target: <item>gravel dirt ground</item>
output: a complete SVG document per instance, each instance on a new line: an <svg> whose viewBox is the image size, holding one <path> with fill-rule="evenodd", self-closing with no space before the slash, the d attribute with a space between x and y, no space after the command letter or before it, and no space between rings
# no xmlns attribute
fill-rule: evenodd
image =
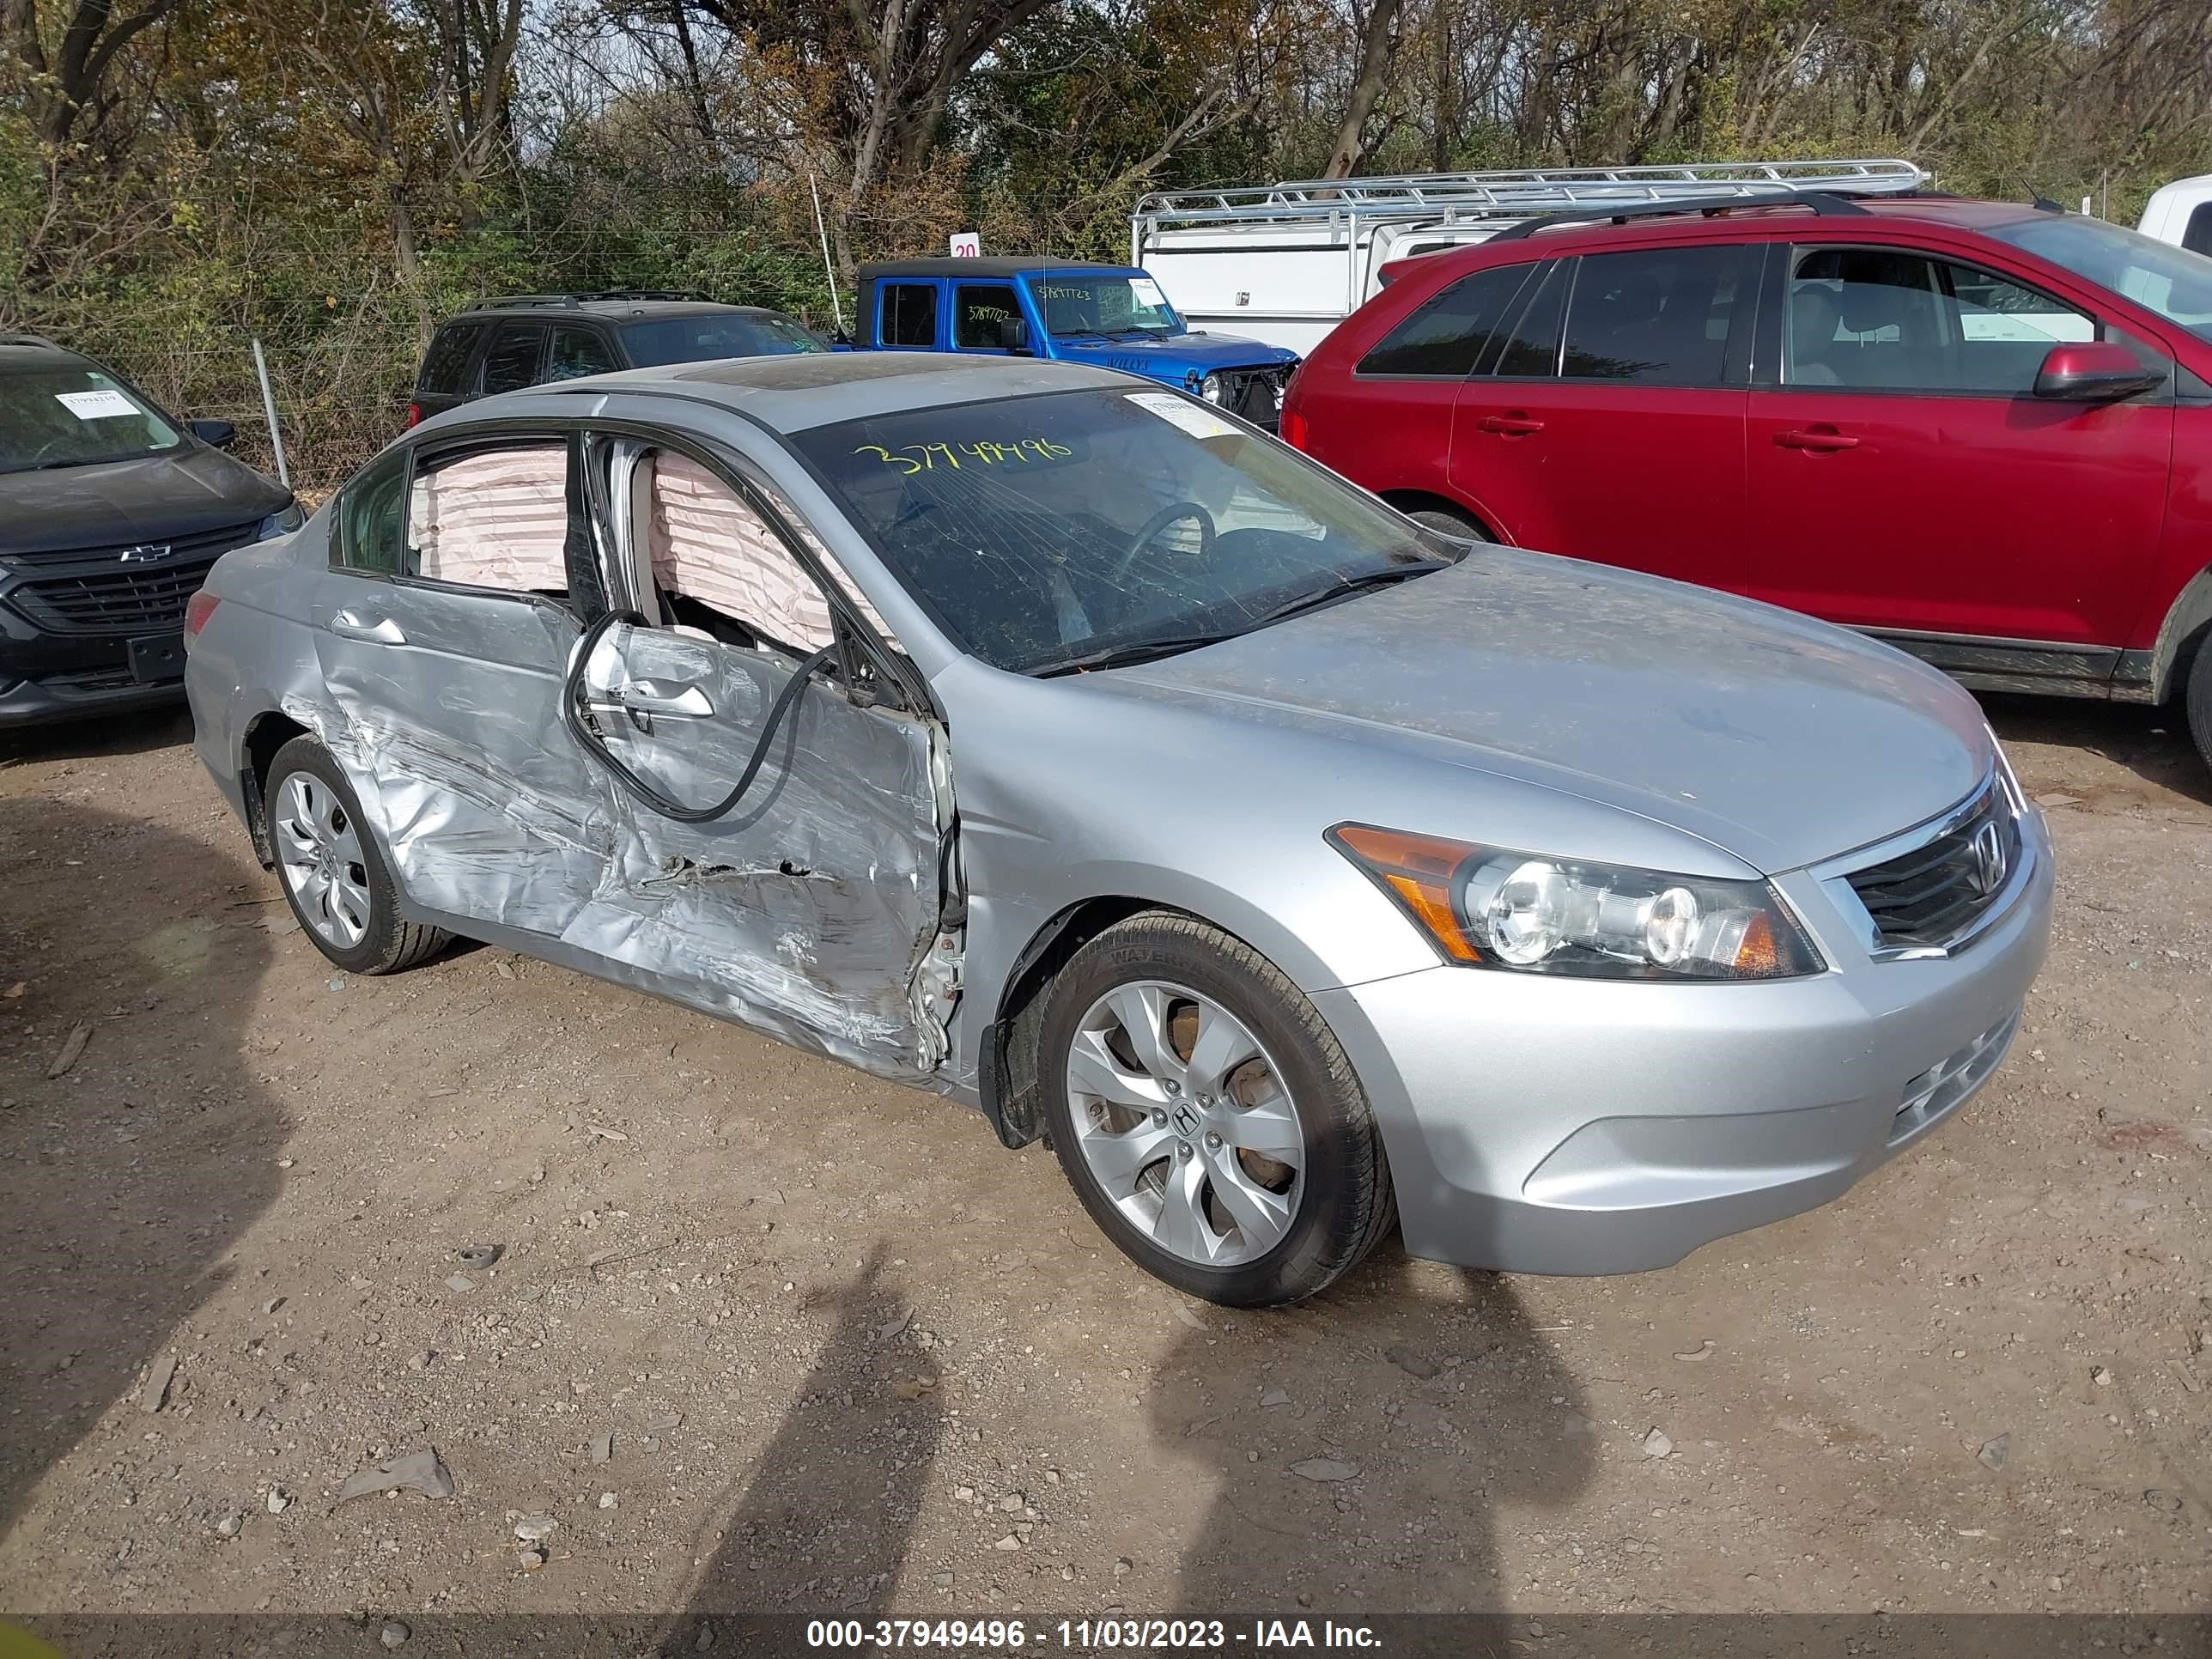
<svg viewBox="0 0 2212 1659"><path fill-rule="evenodd" d="M382 981L337 976L299 933L191 753L185 716L0 737L0 1606L21 1612L709 1613L735 1609L981 1615L1336 1611L2212 1611L2212 785L2175 726L2143 709L1991 702L2029 793L2049 802L2061 859L2058 933L2013 1058L1958 1121L1830 1206L1638 1277L1577 1281L1474 1274L1407 1260L1393 1245L1327 1297L1287 1312L1237 1315L1186 1301L1140 1275L1093 1232L1046 1152L1004 1152L978 1116L572 973L477 947ZM349 1475L432 1448L453 1490L338 1499Z"/></svg>

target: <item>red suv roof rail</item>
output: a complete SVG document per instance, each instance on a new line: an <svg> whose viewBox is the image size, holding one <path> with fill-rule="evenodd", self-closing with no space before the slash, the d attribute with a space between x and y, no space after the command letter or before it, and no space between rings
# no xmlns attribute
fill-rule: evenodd
<svg viewBox="0 0 2212 1659"><path fill-rule="evenodd" d="M1737 210L1802 207L1821 217L1869 216L1869 210L1848 196L1835 191L1776 191L1770 194L1635 204L1547 215L1511 224L1487 240L1490 244L1523 240L1544 229L1586 223L1626 223L1636 220L1692 214L1711 217Z"/></svg>

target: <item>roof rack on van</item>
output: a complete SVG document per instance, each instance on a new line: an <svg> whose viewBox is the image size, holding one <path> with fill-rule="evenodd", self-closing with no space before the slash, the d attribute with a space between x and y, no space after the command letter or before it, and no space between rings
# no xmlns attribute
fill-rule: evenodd
<svg viewBox="0 0 2212 1659"><path fill-rule="evenodd" d="M1450 221L1507 215L1520 217L1606 206L1802 193L1899 194L1918 191L1931 181L1927 172L1901 158L1747 161L1593 168L1552 168L1290 181L1262 186L1149 193L1139 200L1134 216L1146 228L1249 223L1340 223L1374 219Z"/></svg>
<svg viewBox="0 0 2212 1659"><path fill-rule="evenodd" d="M713 303L708 296L694 292L669 289L624 289L565 294L535 294L500 297L485 301L481 308L491 309L579 307L586 303L653 301Z"/></svg>
<svg viewBox="0 0 2212 1659"><path fill-rule="evenodd" d="M1492 242L1523 240L1544 229L1583 223L1626 223L1634 220L1696 213L1709 217L1735 210L1805 207L1819 216L1865 216L1869 210L1847 196L1830 191L1807 190L1749 196L1712 197L1633 204L1540 216L1516 222L1486 240Z"/></svg>

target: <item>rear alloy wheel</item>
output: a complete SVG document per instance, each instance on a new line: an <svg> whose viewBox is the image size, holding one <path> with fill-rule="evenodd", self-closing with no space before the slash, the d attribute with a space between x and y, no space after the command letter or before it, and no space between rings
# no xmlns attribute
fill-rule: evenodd
<svg viewBox="0 0 2212 1659"><path fill-rule="evenodd" d="M1045 1013L1041 1066L1056 1152L1079 1197L1118 1246L1155 1275L1195 1295L1229 1305L1269 1306L1316 1293L1358 1263L1395 1218L1379 1134L1350 1064L1310 1003L1270 963L1236 939L1193 918L1155 911L1130 919L1085 945L1055 980Z"/></svg>
<svg viewBox="0 0 2212 1659"><path fill-rule="evenodd" d="M2212 767L2212 634L2209 634L2197 645L2191 664L2184 696L2189 727L2196 745L2208 767Z"/></svg>
<svg viewBox="0 0 2212 1659"><path fill-rule="evenodd" d="M301 737L287 743L272 762L264 788L269 840L285 897L307 933L327 959L349 971L370 975L412 967L446 945L451 937L440 929L404 921L399 918L392 884L373 839L362 823L355 795L329 753L312 738Z"/></svg>

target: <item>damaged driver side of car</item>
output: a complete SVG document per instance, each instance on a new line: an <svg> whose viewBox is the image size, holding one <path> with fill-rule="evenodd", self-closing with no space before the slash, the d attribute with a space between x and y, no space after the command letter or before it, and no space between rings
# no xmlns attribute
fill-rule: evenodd
<svg viewBox="0 0 2212 1659"><path fill-rule="evenodd" d="M344 493L313 623L324 696L287 698L284 710L321 742L349 787L404 921L502 944L680 1001L890 1079L930 1084L944 1062L959 980L961 937L945 732L885 626L799 516L733 453L645 427L593 423L552 430L468 430L398 449ZM336 945L358 939L377 896L365 857L337 862L362 874L359 888L314 886L333 860L317 845L305 888L287 877L287 892L311 926L322 894L337 890L351 908Z"/></svg>

